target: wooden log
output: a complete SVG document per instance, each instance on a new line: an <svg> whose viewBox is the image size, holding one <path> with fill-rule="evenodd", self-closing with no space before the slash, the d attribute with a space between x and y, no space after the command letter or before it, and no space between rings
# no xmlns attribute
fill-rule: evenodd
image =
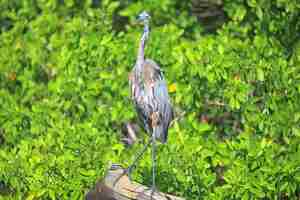
<svg viewBox="0 0 300 200"><path fill-rule="evenodd" d="M106 176L101 181L97 182L96 187L92 190L87 193L85 197L86 200L151 200L151 190L150 188L135 182L130 181L128 176L124 173L124 169L119 165L113 164L111 168L108 171ZM152 200L185 200L182 198L163 193L158 191L152 195Z"/></svg>

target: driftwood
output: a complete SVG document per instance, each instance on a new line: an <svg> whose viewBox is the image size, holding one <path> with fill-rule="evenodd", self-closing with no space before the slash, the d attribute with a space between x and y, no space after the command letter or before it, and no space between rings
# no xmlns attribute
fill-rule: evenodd
<svg viewBox="0 0 300 200"><path fill-rule="evenodd" d="M89 191L86 196L86 200L151 200L151 190L150 188L135 182L131 182L128 176L124 173L124 169L118 165L114 165L108 170L107 174L103 180L98 182L93 190ZM177 197L167 194L159 192L155 192L152 196L152 200L184 200L183 198Z"/></svg>

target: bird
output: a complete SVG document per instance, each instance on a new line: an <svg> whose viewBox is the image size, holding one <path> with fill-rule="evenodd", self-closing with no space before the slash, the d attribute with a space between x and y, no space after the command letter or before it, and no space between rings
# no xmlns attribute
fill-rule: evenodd
<svg viewBox="0 0 300 200"><path fill-rule="evenodd" d="M173 110L168 92L168 88L163 72L157 63L151 59L145 58L145 47L150 35L150 29L149 25L151 17L145 10L138 15L137 20L144 25L143 33L140 39L136 62L132 70L129 74L129 81L131 98L141 125L150 138L148 143L144 147L140 153L136 156L132 164L126 169L130 176L130 174L135 165L142 156L150 144L152 145L152 177L151 198L156 188L155 182L156 168L156 141L163 143L167 142L169 126L173 118Z"/></svg>

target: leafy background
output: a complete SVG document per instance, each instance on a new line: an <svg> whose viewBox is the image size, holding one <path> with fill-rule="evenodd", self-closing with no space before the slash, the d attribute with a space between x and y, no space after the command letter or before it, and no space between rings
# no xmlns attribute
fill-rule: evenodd
<svg viewBox="0 0 300 200"><path fill-rule="evenodd" d="M148 10L152 16L152 30L146 52L147 56L157 61L164 69L177 115L182 117L170 128L168 145L159 145L158 166L158 186L162 191L192 199L300 199L300 193L300 24L300 3L296 0L261 0L211 1L212 4L221 5L226 21L223 25L208 31L191 11L195 2L201 4L202 0L147 0L143 1L87 0L83 1L73 0L0 0L0 178L0 199L82 199L84 195L105 172L110 163L120 163L126 166L131 163L133 156L142 146L142 142L128 148L120 142L122 123L136 120L136 115L130 103L127 76L135 61L138 42L142 29L134 23L135 16L142 10ZM151 161L149 152L141 162L134 175L135 180L151 185Z"/></svg>

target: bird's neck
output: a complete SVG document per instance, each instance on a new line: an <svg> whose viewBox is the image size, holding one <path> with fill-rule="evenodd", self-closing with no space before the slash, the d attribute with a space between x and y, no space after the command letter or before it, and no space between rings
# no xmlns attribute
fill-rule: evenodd
<svg viewBox="0 0 300 200"><path fill-rule="evenodd" d="M137 66L141 67L145 59L144 52L145 46L148 39L150 30L149 29L149 25L147 21L146 23L145 21L143 34L140 41L138 53L137 60Z"/></svg>

